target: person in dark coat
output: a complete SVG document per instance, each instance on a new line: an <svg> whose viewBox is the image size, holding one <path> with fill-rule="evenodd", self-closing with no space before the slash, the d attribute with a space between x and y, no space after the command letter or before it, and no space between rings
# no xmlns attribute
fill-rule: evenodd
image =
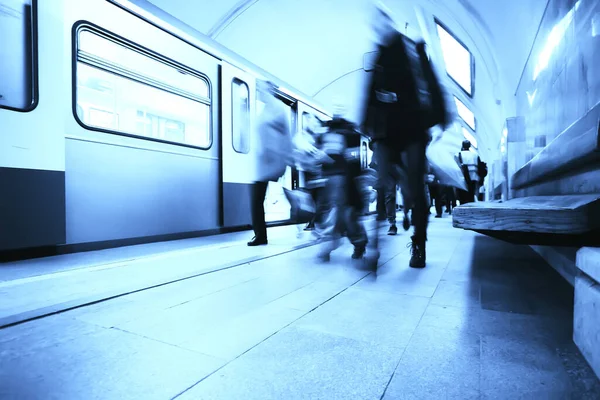
<svg viewBox="0 0 600 400"><path fill-rule="evenodd" d="M426 161L426 148L429 138L428 129L438 124L445 126L450 122L439 82L427 57L424 43L416 43L396 30L392 17L387 11L379 6L374 28L380 39L375 66L368 89L364 126L363 130L369 133L373 142L374 153L379 169L379 175L386 193L386 205L389 215L395 206L393 193L396 183L393 177L394 166L402 163L401 158L406 158L405 168L408 173L407 187L413 208L414 233L411 239L411 257L409 265L415 268L423 268L426 264L425 248L428 219L425 189Z"/></svg>

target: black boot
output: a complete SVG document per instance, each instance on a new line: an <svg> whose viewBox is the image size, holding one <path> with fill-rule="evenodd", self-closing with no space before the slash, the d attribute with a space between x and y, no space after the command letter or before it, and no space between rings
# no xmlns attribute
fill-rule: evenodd
<svg viewBox="0 0 600 400"><path fill-rule="evenodd" d="M260 238L254 237L251 241L246 244L249 246L256 246L269 244L266 238Z"/></svg>
<svg viewBox="0 0 600 400"><path fill-rule="evenodd" d="M403 220L403 228L406 232L407 231L410 229L411 224L409 219L407 215L405 213Z"/></svg>
<svg viewBox="0 0 600 400"><path fill-rule="evenodd" d="M417 241L414 236L410 238L413 240L408 245L411 249L411 257L409 265L412 268L425 268L426 263L425 240Z"/></svg>
<svg viewBox="0 0 600 400"><path fill-rule="evenodd" d="M396 235L397 233L397 228L395 224L392 224L389 229L387 234L391 236Z"/></svg>
<svg viewBox="0 0 600 400"><path fill-rule="evenodd" d="M366 251L366 246L364 245L357 245L354 247L354 251L352 255L352 259L361 259L364 255Z"/></svg>

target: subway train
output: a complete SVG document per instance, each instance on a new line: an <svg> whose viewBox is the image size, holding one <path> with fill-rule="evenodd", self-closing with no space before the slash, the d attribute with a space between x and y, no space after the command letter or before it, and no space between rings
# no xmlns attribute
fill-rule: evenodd
<svg viewBox="0 0 600 400"><path fill-rule="evenodd" d="M254 128L263 105L256 96L257 79L268 79L277 85L277 97L286 107L293 134L302 130L309 121L330 119L328 110L282 81L148 3L119 0L0 0L0 36L13 38L0 51L0 73L3 78L0 84L0 179L0 254L43 252L69 252L199 236L246 228L250 226L249 188L254 179L253 158L257 151ZM270 183L266 204L267 222L290 223L290 207L281 189L303 187L303 173L291 167L278 183ZM360 150L363 166L370 154L365 136Z"/></svg>

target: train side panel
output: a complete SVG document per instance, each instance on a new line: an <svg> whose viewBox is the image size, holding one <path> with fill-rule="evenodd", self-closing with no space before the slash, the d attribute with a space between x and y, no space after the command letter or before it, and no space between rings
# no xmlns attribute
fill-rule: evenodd
<svg viewBox="0 0 600 400"><path fill-rule="evenodd" d="M0 14L0 48L0 104L0 251L53 245L65 243L65 217L64 124L59 109L68 97L68 89L63 86L63 55L65 51L62 39L62 4L58 2L18 0L0 0L4 12ZM34 10L38 17L32 16Z"/></svg>
<svg viewBox="0 0 600 400"><path fill-rule="evenodd" d="M65 145L67 243L71 244L189 233L219 228L219 141L218 60L105 1L99 0L87 1L84 7L80 1L66 0L67 7L64 34L72 43L67 68L73 72L74 80L65 83L65 88L72 88L72 98L61 108L66 120ZM188 72L181 67L189 68L193 72L181 88L177 87L178 73ZM117 130L149 137L144 138L108 133ZM187 138L191 125L197 132L192 141ZM185 97L209 98L208 104ZM174 84L160 79L174 74ZM128 70L124 78L116 67L124 67ZM206 112L206 119L199 122L194 119ZM200 80L206 81L207 93L203 93L203 85ZM117 65L105 68L105 60ZM165 57L157 65L155 57ZM143 78L136 81L138 71ZM179 141L181 145L167 141Z"/></svg>

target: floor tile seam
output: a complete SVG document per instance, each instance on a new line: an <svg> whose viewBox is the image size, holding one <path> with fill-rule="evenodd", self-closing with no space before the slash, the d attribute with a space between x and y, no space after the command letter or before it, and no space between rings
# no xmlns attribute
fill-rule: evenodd
<svg viewBox="0 0 600 400"><path fill-rule="evenodd" d="M231 316L230 320L239 318L258 311L262 308L271 305L276 301L296 291L302 289L300 288L292 292L279 296L276 298L260 304L253 307L249 310L243 311L235 314ZM223 320L218 325L223 326L232 321ZM256 277L248 281L244 283L246 283L262 278L260 277ZM315 282L310 282L302 287L302 288L310 285ZM153 327L160 324L160 322L149 326ZM213 294L227 290L224 289L217 292L211 293ZM298 311L306 313L306 311L298 310ZM171 308L165 309L165 311L169 309L174 307L169 307ZM287 308L292 309L289 307L282 307ZM227 288L231 289L232 287ZM201 297L205 298L206 296Z"/></svg>
<svg viewBox="0 0 600 400"><path fill-rule="evenodd" d="M332 296L328 298L324 301L320 303L309 311L298 310L296 311L305 312L298 319L302 318L309 313L312 312L324 304L356 284L370 274L370 272L350 284L345 288L339 291ZM264 304L262 306L270 305L276 301L281 299L287 296L297 292L317 282L317 280L314 280L293 291L283 295ZM283 307L286 308L293 309L295 308L289 307Z"/></svg>
<svg viewBox="0 0 600 400"><path fill-rule="evenodd" d="M201 352L191 348L183 347L180 345L168 342L141 334L117 327L104 328L104 329L120 332L125 334L157 343L158 343L172 347L199 355L219 361L223 362L227 361L218 357Z"/></svg>
<svg viewBox="0 0 600 400"><path fill-rule="evenodd" d="M219 268L211 269L193 275L175 279L167 282L163 282L127 292L115 295L111 295L106 298L102 298L107 294L102 294L96 297L102 297L98 300L95 300L63 309L49 312L44 314L27 318L23 320L15 321L6 324L0 328L1 329L42 318L63 313L75 309L99 303L121 297L167 285L208 274L233 268L270 258L275 257L313 246L320 243L317 241L309 241L309 242L294 246L281 252L268 255L259 256L252 260L252 259L242 263ZM35 310L26 312L28 313L37 311ZM75 300L68 302L74 302ZM5 318L11 318L9 316Z"/></svg>
<svg viewBox="0 0 600 400"><path fill-rule="evenodd" d="M322 302L308 311L303 315L299 318L301 318L310 313L311 313L328 302L332 300L336 297L350 288L354 286L371 274L371 272L366 273L366 274L347 286L348 287L344 288Z"/></svg>
<svg viewBox="0 0 600 400"><path fill-rule="evenodd" d="M178 249L177 244L190 241L206 241L210 242L205 247L214 247L225 244L221 242L214 242L209 239L224 239L241 237L249 231L240 231L238 232L232 232L222 233L206 236L164 241L151 243L144 243L125 246L128 248L138 248L147 247L149 248L162 246L174 248L173 249L163 250L150 254L144 254L129 256L134 258L158 255L166 252L197 249L201 243L191 244L187 246L185 244ZM78 253L74 253L52 256L53 257L61 257L78 256L78 259L85 258L86 253L93 253L104 252L109 258L111 255L107 253L114 253L119 252L124 248L120 247L110 248ZM9 263L15 266L20 266L19 263L26 262L32 263L32 260L20 260ZM282 230L294 226L294 224L282 227L275 227L276 230ZM243 243L246 241L242 239L229 243ZM123 259L117 259L108 262L110 263L124 261Z"/></svg>
<svg viewBox="0 0 600 400"><path fill-rule="evenodd" d="M113 299L126 296L143 291L176 283L182 281L195 278L204 275L217 272L239 267L254 262L290 253L302 249L313 246L317 243L309 242L309 243L297 246L279 253L263 256L259 256L252 260L246 259L239 263L235 263L232 265L228 265L206 270L199 273L188 276L181 277L167 281L136 289L116 294L107 293L94 296L101 299L90 300L85 300L80 304L30 317L21 320L9 322L0 327L0 330L6 328L39 319L54 315L61 314L68 311L79 308L108 301ZM33 313L40 308L21 313ZM2 318L10 318L16 314L13 314ZM68 303L76 302L78 300L73 300ZM56 306L60 307L61 303ZM54 304L47 307L55 306ZM117 291L122 292L122 290Z"/></svg>
<svg viewBox="0 0 600 400"><path fill-rule="evenodd" d="M220 370L224 368L231 363L235 361L243 356L253 349L265 342L269 339L283 330L289 327L296 322L305 316L319 307L319 306L336 297L347 289L346 288L319 305L313 309L307 312L303 312L303 314L298 317L274 332L245 351L229 361L225 364L211 373L201 379L194 384L178 394L170 400L173 400L187 392ZM369 275L369 272L365 276L357 280L353 285L361 281L365 277Z"/></svg>
<svg viewBox="0 0 600 400"><path fill-rule="evenodd" d="M379 400L383 400L390 384L403 358L406 353L406 350L411 343L419 326L420 326L424 316L427 310L431 303L433 297L429 298L427 304L424 309L421 315L404 348L402 352L387 384Z"/></svg>
<svg viewBox="0 0 600 400"><path fill-rule="evenodd" d="M206 297L220 293L233 288L238 287L244 284L263 278L262 276L257 276L246 280L210 293L207 293L198 297L168 307L163 309L159 310L159 312L166 311L182 305L190 303L190 302L206 298ZM261 305L258 308L262 307L271 303L277 300L282 297L284 297L294 292L290 292L281 296L276 299L268 301L268 302ZM302 286L305 287L311 285L314 281ZM294 290L296 291L301 289L301 288ZM200 278L201 276L197 277Z"/></svg>
<svg viewBox="0 0 600 400"><path fill-rule="evenodd" d="M197 297L192 298L168 307L162 309L159 311L165 311L195 301L206 298L206 297L214 295L222 292L248 283L256 280L261 278L259 277L255 277L250 279L228 286L212 292L203 294ZM199 278L203 275L196 277ZM189 280L194 279L193 277ZM218 270L214 272L219 272Z"/></svg>
<svg viewBox="0 0 600 400"><path fill-rule="evenodd" d="M432 300L434 297L439 287L444 275L448 269L448 267L450 263L455 256L458 247L459 247L461 241L462 240L458 239L455 244L453 248L452 253L448 260L443 268L442 274L431 297ZM478 296L478 300L481 305L481 290L479 290ZM461 233L460 237L464 236L464 233ZM470 283L470 280L466 281ZM428 306L426 307L429 307L429 303Z"/></svg>
<svg viewBox="0 0 600 400"><path fill-rule="evenodd" d="M298 317L269 335L258 342L235 357L231 359L221 366L192 385L175 396L170 399L173 400L179 397L193 388L222 369L243 356L247 353L263 343L275 335L288 327L293 324L308 313L304 313Z"/></svg>
<svg viewBox="0 0 600 400"><path fill-rule="evenodd" d="M16 285L28 283L30 282L16 283L15 282L21 280L40 280L51 279L58 275L75 275L81 273L92 272L99 270L116 268L120 266L125 266L131 263L154 260L158 260L175 256L206 252L206 251L226 249L244 244L246 240L237 240L239 241L224 243L214 243L199 247L198 246L189 248L166 250L155 253L135 256L87 265L46 274L35 275L28 277L12 280L0 281L0 287L7 286L7 281ZM118 249L109 249L113 251Z"/></svg>
<svg viewBox="0 0 600 400"><path fill-rule="evenodd" d="M121 266L127 266L134 259L129 259L127 260L121 260L104 264L92 265L88 265L66 270L30 276L30 277L19 278L11 280L4 280L0 282L0 288L23 285L30 283L53 279L58 277L69 276L80 274L87 272L93 272L105 269L110 269L117 268Z"/></svg>
<svg viewBox="0 0 600 400"><path fill-rule="evenodd" d="M205 251L232 247L245 242L239 241L228 246L218 247L220 244L214 244L201 248L170 250L154 254L143 255L136 257L117 260L96 264L82 266L66 270L37 275L29 277L10 280L0 282L0 288L7 286L15 286L28 283L52 279L64 276L68 276L117 268L126 266L133 263L138 263L146 261L160 260L162 259L180 255L186 255L186 253L200 253ZM25 282L20 282L22 280Z"/></svg>
<svg viewBox="0 0 600 400"><path fill-rule="evenodd" d="M53 279L59 276L67 276L81 274L126 266L132 263L168 258L173 256L184 255L188 253L198 253L210 250L218 249L218 250L230 248L245 243L245 239L235 242L223 244L224 243L215 243L199 248L190 248L169 250L157 253L137 256L130 258L121 259L105 262L98 264L87 265L60 271L53 272L46 274L34 275L29 277L0 281L0 288L13 286L46 280ZM309 240L306 242L291 247L309 245L315 240ZM23 283L18 281L24 280Z"/></svg>
<svg viewBox="0 0 600 400"><path fill-rule="evenodd" d="M91 328L100 328L96 330L86 330L79 335L63 341L59 342L60 345L71 342L77 339L110 329L106 327L93 323L87 321L83 321L73 317L69 318L74 321L78 322ZM17 336L7 341L0 341L0 344L9 343L13 342L22 338L21 336ZM46 346L42 346L42 348L50 347L57 345L56 344L50 344Z"/></svg>
<svg viewBox="0 0 600 400"><path fill-rule="evenodd" d="M274 299L270 300L262 305L263 306L269 305L285 297L295 293L315 283L317 281L315 280L312 281L285 294L281 295Z"/></svg>

